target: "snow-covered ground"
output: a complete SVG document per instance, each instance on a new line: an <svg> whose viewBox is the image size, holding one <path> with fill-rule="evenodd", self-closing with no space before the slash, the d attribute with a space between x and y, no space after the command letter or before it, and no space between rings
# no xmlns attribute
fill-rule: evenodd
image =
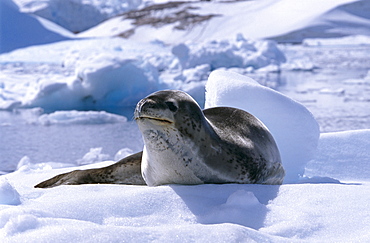
<svg viewBox="0 0 370 243"><path fill-rule="evenodd" d="M227 1L172 3L167 1L35 0L0 0L0 59L0 171L0 226L0 242L212 242L366 242L370 240L370 175L370 99L370 26L369 1L337 0L313 1L297 4L293 0ZM204 185L192 186L172 185L156 187L117 185L93 185L63 186L50 189L34 189L34 185L47 178L71 170L106 166L123 157L142 149L143 141L132 116L133 107L139 99L154 91L165 88L186 90L204 107L222 105L239 107L252 113L262 120L271 131L277 141L287 173L285 183L280 186L254 185ZM303 43L298 45L280 44L275 41L291 43Z"/></svg>

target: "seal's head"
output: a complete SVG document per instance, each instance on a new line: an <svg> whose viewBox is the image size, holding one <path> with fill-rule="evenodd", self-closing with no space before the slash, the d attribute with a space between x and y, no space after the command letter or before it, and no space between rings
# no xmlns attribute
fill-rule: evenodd
<svg viewBox="0 0 370 243"><path fill-rule="evenodd" d="M197 143L206 134L202 131L208 125L201 109L195 100L183 91L166 90L153 93L140 101L137 105L135 112L135 119L142 133L145 145L143 153L142 166L142 173L145 180L148 185L170 184L174 183L179 184L201 184L202 182L194 174L192 170L186 169L189 165L194 163L195 154L199 149Z"/></svg>
<svg viewBox="0 0 370 243"><path fill-rule="evenodd" d="M137 104L135 112L135 119L140 127L146 124L151 126L174 127L182 127L183 122L189 122L190 120L194 120L199 121L203 118L203 114L201 109L194 99L186 93L181 91L167 90L159 91L152 94L143 99Z"/></svg>

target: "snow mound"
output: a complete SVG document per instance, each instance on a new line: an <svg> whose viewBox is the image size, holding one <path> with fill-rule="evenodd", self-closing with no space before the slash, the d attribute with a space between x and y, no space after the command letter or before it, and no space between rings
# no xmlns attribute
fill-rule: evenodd
<svg viewBox="0 0 370 243"><path fill-rule="evenodd" d="M103 154L102 152L102 148L100 147L96 148L91 148L89 152L84 155L82 159L77 160L78 165L84 165L93 164L98 162L102 162L107 160L111 157L107 154Z"/></svg>
<svg viewBox="0 0 370 243"><path fill-rule="evenodd" d="M18 205L21 203L20 198L20 196L16 189L12 186L6 178L2 177L0 177L0 206L1 204L10 205ZM0 223L0 228L1 226L1 221Z"/></svg>
<svg viewBox="0 0 370 243"><path fill-rule="evenodd" d="M114 157L114 161L118 161L132 154L134 154L134 151L128 148L125 148L121 149L116 153Z"/></svg>
<svg viewBox="0 0 370 243"><path fill-rule="evenodd" d="M73 34L51 22L41 18L32 16L25 13L21 13L12 0L2 0L0 3L0 53L9 52L16 49L33 45L37 45L65 40L72 38Z"/></svg>
<svg viewBox="0 0 370 243"><path fill-rule="evenodd" d="M228 106L242 109L252 114L262 121L268 128L272 134L277 144L281 154L283 165L286 171L285 183L296 182L299 176L303 176L306 163L314 157L320 133L318 124L310 112L304 106L293 100L269 88L262 86L252 79L236 73L217 70L211 73L206 85L206 99L205 108L220 106Z"/></svg>
<svg viewBox="0 0 370 243"><path fill-rule="evenodd" d="M211 71L221 67L228 68L234 67L243 68L251 67L257 69L273 64L278 65L286 61L284 54L279 50L273 41L251 41L244 39L240 33L235 40L227 41L228 40L216 41L216 40L199 44L192 43L190 44L184 44L184 43L177 45L172 48L172 53L178 58L183 69L193 68L200 65L209 64Z"/></svg>
<svg viewBox="0 0 370 243"><path fill-rule="evenodd" d="M157 90L161 87L159 83L157 69L148 62L139 58L133 59L129 58L127 59L112 55L100 54L78 62L76 69L76 77L64 80L46 80L39 83L35 90L31 89L25 98L22 103L22 107L41 107L47 110L68 110L72 109L83 110L101 110L116 111L121 108L127 106L134 106L143 97Z"/></svg>
<svg viewBox="0 0 370 243"><path fill-rule="evenodd" d="M103 54L87 60L86 62L80 64L76 71L77 73L77 78L76 82L81 82L82 86L88 93L89 99L93 99L95 104L96 103L103 99L104 105L113 105L119 103L127 105L136 105L137 100L158 89L158 73L156 68L146 61L141 61L139 58L135 59L121 59L115 56L107 56ZM74 85L79 85L75 83Z"/></svg>
<svg viewBox="0 0 370 243"><path fill-rule="evenodd" d="M39 117L38 120L42 125L49 125L60 124L64 125L79 124L96 124L115 123L126 122L127 118L117 115L108 113L104 111L98 111L100 112L94 111L57 111L50 114L44 114Z"/></svg>

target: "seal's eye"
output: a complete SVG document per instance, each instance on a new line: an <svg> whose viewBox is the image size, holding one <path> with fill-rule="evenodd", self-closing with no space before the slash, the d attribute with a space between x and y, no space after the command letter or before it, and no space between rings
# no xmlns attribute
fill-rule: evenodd
<svg viewBox="0 0 370 243"><path fill-rule="evenodd" d="M170 111L175 112L177 111L178 107L172 102L165 102L168 107L170 110Z"/></svg>

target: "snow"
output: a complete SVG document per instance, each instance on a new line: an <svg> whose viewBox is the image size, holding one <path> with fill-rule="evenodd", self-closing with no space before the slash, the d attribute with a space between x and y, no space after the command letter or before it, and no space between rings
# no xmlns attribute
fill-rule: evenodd
<svg viewBox="0 0 370 243"><path fill-rule="evenodd" d="M127 0L123 1L119 0L64 0L49 0L45 1L29 0L14 0L21 8L23 12L31 13L49 20L65 28L74 33L83 31L96 25L106 19L146 5L146 1L138 0ZM85 17L80 18L81 14ZM75 20L79 18L79 22Z"/></svg>
<svg viewBox="0 0 370 243"><path fill-rule="evenodd" d="M188 40L196 42L200 40L218 40L241 33L248 39L255 39L272 38L282 42L300 42L307 38L332 37L338 37L350 35L369 35L370 20L366 13L370 9L368 1L344 0L330 0L323 2L318 0L310 1L297 5L294 0L284 0L242 1L231 4L227 1L216 1L204 2L190 1L182 2L174 8L166 1L153 1L131 0L124 1L114 0L107 1L95 0L49 0L45 1L27 0L14 0L21 8L23 12L32 13L49 20L75 33L84 31L77 36L84 37L118 36L122 35L136 41L148 41L156 39L169 43L179 44ZM139 14L133 18L124 14L131 10L140 10L154 4L164 4L168 7L164 10L144 12L144 18L149 18L143 23L135 19ZM165 16L168 20L175 17L179 20L151 27L156 24L155 19L160 18L166 23Z"/></svg>
<svg viewBox="0 0 370 243"><path fill-rule="evenodd" d="M19 194L14 188L8 181L7 179L2 177L0 183L0 196L1 194L0 200L0 204L7 205L18 205L21 203Z"/></svg>
<svg viewBox="0 0 370 243"><path fill-rule="evenodd" d="M145 26L136 29L138 40L144 37L164 39L173 41L180 36L187 38L211 37L211 39L220 39L226 36L231 36L240 33L249 38L261 38L282 36L281 41L300 41L308 35L314 37L320 32L323 37L341 35L368 33L369 19L366 13L370 7L367 1L343 0L330 0L323 2L318 0L305 2L297 5L294 0L265 0L261 1L232 3L235 8L230 6L229 1L214 1L208 2L186 1L184 6L192 6L192 9L188 9L189 13L205 15L212 14L218 16L208 23L205 31L203 25L196 26L185 34L175 30L172 35L160 36L169 26L164 25L160 31L152 30L154 36L148 33ZM131 28L131 23L122 19L122 14L155 4L165 4L169 2L165 0L127 0L123 1L115 0L104 1L100 0L47 0L43 1L31 0L14 0L20 7L23 12L32 13L49 20L75 33L88 30L89 35L114 35L119 34L118 29L122 32ZM102 22L102 27L98 27L99 31L93 29ZM173 10L167 9L169 15L173 14ZM225 31L214 31L221 28ZM117 20L123 23L117 25ZM346 23L343 23L342 19L346 19ZM347 27L349 22L352 28ZM243 22L242 29L239 24ZM145 29L144 33L140 28ZM84 18L79 17L83 14ZM152 15L157 17L156 13Z"/></svg>
<svg viewBox="0 0 370 243"><path fill-rule="evenodd" d="M30 72L37 73L36 80L33 75L25 80L23 75L14 87L14 74L2 73L2 78L4 93L2 97L3 103L2 108L18 106L25 107L40 107L53 111L60 109L97 109L108 108L113 103L117 106L134 104L142 97L160 88L157 70L146 60L142 60L140 54L145 55L142 49L139 54L135 53L138 49L138 45L125 46L124 52L120 47L128 42L117 38L109 41L100 40L92 41L84 40L63 42L46 45L41 48L33 47L23 49L4 55L2 60L9 70L14 69L20 58L23 62L27 56L32 60L32 54L40 55L40 61L36 65L40 65L45 68L35 69ZM91 48L100 45L101 48L91 52ZM62 103L58 101L62 96L65 101Z"/></svg>
<svg viewBox="0 0 370 243"><path fill-rule="evenodd" d="M20 12L17 6L10 0L5 0L0 2L0 49L0 53L8 52L18 48L26 47L32 45L36 45L66 40L72 37L73 35L59 26L49 21L25 14Z"/></svg>
<svg viewBox="0 0 370 243"><path fill-rule="evenodd" d="M102 148L100 147L98 148L91 148L89 152L85 154L83 158L77 161L78 165L94 164L95 163L104 161L108 160L110 156L107 154L102 154Z"/></svg>
<svg viewBox="0 0 370 243"><path fill-rule="evenodd" d="M121 59L107 55L102 54L89 59L76 67L76 78L71 80L67 83L63 82L40 82L36 92L24 101L23 107L42 107L49 110L62 109L85 108L89 109L96 108L98 109L107 108L114 105L134 105L142 97L158 89L158 76L155 69L148 62L144 62L137 59ZM62 97L67 100L62 104L58 103Z"/></svg>
<svg viewBox="0 0 370 243"><path fill-rule="evenodd" d="M172 52L179 60L183 69L192 68L204 64L210 65L210 69L214 70L221 67L228 68L234 67L245 68L250 67L257 69L273 64L278 65L286 61L284 54L277 48L276 44L272 41L253 42L245 39L239 34L234 42L226 41L211 41L201 45L197 44L187 45L182 43L173 47Z"/></svg>
<svg viewBox="0 0 370 243"><path fill-rule="evenodd" d="M192 2L170 4L165 0L144 1L58 0L1 0L0 71L0 242L249 242L367 242L370 238L370 175L369 166L370 161L369 98L369 1L339 0L296 2L292 0L231 1ZM48 189L35 189L34 185L53 176L73 170L103 167L142 149L143 142L132 117L132 109L138 100L157 89L180 89L190 93L200 104L207 107L225 105L245 109L263 121L276 139L287 175L284 185L170 185L155 187L123 185L92 185L64 186ZM145 17L172 19L163 25L141 24L148 19L140 19L140 24L125 11L139 9L158 3L173 6L163 10L143 12ZM277 42L304 43L300 45L278 45ZM69 31L78 32L90 28L77 35Z"/></svg>
<svg viewBox="0 0 370 243"><path fill-rule="evenodd" d="M326 1L326 4L321 5L320 3L312 1L305 6L306 8L302 7L300 13L301 17L306 18L307 22L298 28L292 28L290 32L279 34L273 39L283 42L300 42L307 38L325 38L340 37L350 35L370 35L369 30L370 24L368 15L363 13L369 10L370 6L368 1ZM313 9L311 4L320 4L320 9L325 11L320 12ZM298 21L301 25L304 21L300 22Z"/></svg>
<svg viewBox="0 0 370 243"><path fill-rule="evenodd" d="M355 130L353 131L349 131L334 133L323 133L320 137L318 149L314 159L307 164L306 175L311 176L332 177L341 180L351 180L360 181L369 179L369 169L368 165L370 162L368 149L369 149L370 130ZM332 152L329 156L326 151L330 148Z"/></svg>
<svg viewBox="0 0 370 243"><path fill-rule="evenodd" d="M330 0L323 2L319 0L309 1L299 4L292 0L264 0L262 1L243 1L233 2L232 7L228 1L210 1L183 3L173 9L170 4L165 11L160 12L143 10L144 18L132 18L125 15L109 19L78 35L85 37L110 36L122 35L137 41L156 39L169 43L178 44L186 41L219 40L227 36L234 36L240 33L248 39L260 39L269 38L288 43L295 42L300 43L306 38L316 38L339 37L349 35L369 35L370 20L366 12L369 8L369 1L343 0ZM153 27L156 18L161 18L164 24ZM177 17L178 21L167 21ZM185 12L187 17L183 17ZM194 20L192 23L189 19Z"/></svg>

